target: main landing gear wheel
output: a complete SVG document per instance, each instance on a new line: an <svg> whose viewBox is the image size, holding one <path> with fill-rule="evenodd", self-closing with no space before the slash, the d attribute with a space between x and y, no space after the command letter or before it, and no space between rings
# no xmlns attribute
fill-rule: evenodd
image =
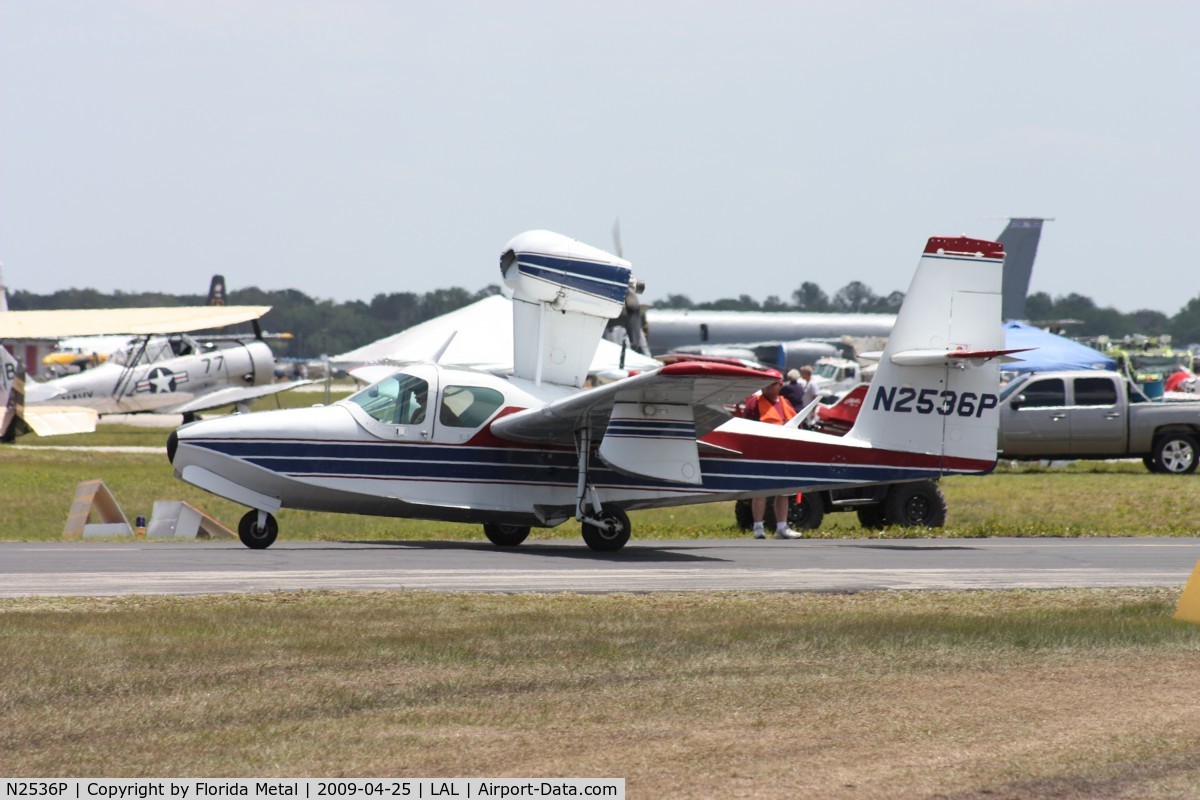
<svg viewBox="0 0 1200 800"><path fill-rule="evenodd" d="M238 531L240 539L245 546L252 549L264 549L268 547L275 541L278 534L278 524L275 518L270 514L265 514L265 524L260 527L258 520L259 511L251 510L245 514L239 522Z"/></svg>
<svg viewBox="0 0 1200 800"><path fill-rule="evenodd" d="M593 551L602 552L610 552L620 550L629 540L631 532L631 525L627 514L617 506L605 505L597 516L599 520L609 524L605 526L596 525L583 521L582 526L582 535L585 542Z"/></svg>
<svg viewBox="0 0 1200 800"><path fill-rule="evenodd" d="M503 547L514 547L519 545L526 539L530 532L530 526L523 526L492 523L485 523L483 526L486 537L495 545Z"/></svg>

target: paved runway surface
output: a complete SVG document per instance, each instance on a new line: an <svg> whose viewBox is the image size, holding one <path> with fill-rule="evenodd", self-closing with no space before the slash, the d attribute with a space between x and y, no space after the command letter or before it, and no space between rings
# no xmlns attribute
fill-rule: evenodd
<svg viewBox="0 0 1200 800"><path fill-rule="evenodd" d="M755 541L751 540L674 541L632 541L620 554L594 554L580 542L532 541L511 550L480 542L279 542L266 551L251 551L238 543L176 542L99 543L79 542L0 543L0 597L67 595L188 594L316 589L404 589L501 592L633 592L729 590L802 591L859 591L877 589L977 589L1083 587L1183 587L1200 557L1200 539L993 539Z"/></svg>

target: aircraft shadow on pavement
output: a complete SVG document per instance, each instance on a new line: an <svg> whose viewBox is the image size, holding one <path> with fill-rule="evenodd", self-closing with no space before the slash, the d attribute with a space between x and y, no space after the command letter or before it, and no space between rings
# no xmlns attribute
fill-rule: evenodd
<svg viewBox="0 0 1200 800"><path fill-rule="evenodd" d="M560 543L538 542L527 543L511 548L501 548L486 542L458 541L433 541L381 540L361 541L345 540L343 544L360 545L366 547L393 547L414 550L430 550L471 551L547 557L579 559L594 562L622 563L626 564L637 563L723 562L727 559L679 551L688 548L677 545L663 546L643 545L625 548L617 552L607 553L593 551L581 543L567 542Z"/></svg>
<svg viewBox="0 0 1200 800"><path fill-rule="evenodd" d="M911 544L864 544L858 546L868 549L877 549L899 551L919 552L940 551L972 551L980 548L968 545L933 545Z"/></svg>

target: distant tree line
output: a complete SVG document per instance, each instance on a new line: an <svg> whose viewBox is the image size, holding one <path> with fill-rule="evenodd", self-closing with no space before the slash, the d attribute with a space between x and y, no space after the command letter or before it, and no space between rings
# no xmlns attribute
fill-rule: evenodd
<svg viewBox="0 0 1200 800"><path fill-rule="evenodd" d="M791 294L791 302L786 302L776 295L769 296L761 303L749 296L744 294L736 298L727 298L694 304L685 294L669 294L663 299L650 304L657 308L676 309L753 311L792 311L870 313L897 313L904 297L904 293L896 291L884 296L877 295L867 286L859 281L852 281L834 294L832 298L815 283L805 282Z"/></svg>
<svg viewBox="0 0 1200 800"><path fill-rule="evenodd" d="M271 341L278 356L306 359L339 354L392 334L500 292L499 285L490 285L473 293L460 288L440 289L421 294L409 292L378 294L369 302L358 301L338 302L314 299L295 289L266 291L253 287L227 292L227 303L231 305L268 305L273 308L261 321L262 329L272 333L292 333L293 339ZM9 294L8 303L11 310L36 310L204 305L207 295L170 295L159 293L124 293L104 294L91 289L67 289L43 296L19 290Z"/></svg>
<svg viewBox="0 0 1200 800"><path fill-rule="evenodd" d="M228 292L227 303L237 305L269 305L274 308L261 322L265 331L293 333L293 339L273 343L278 355L305 359L342 353L501 292L499 285L490 285L474 292L459 288L439 289L422 294L407 292L376 295L370 302L316 300L295 289L266 291L253 287ZM1075 293L1053 298L1041 291L1028 297L1025 317L1033 323L1074 320L1063 328L1068 335L1082 337L1106 334L1116 339L1129 334L1171 335L1178 346L1200 342L1200 295L1189 301L1173 317L1151 309L1124 313L1110 307L1099 308L1091 299ZM656 308L681 309L896 313L903 299L902 291L880 296L860 281L852 281L830 296L815 283L803 282L786 301L773 294L761 302L747 295L694 304L685 294L674 294L646 303ZM204 304L206 295L170 295L159 293L103 293L90 289L66 289L45 296L17 290L8 296L10 310L41 310L71 308L113 308ZM653 310L648 315L653 337Z"/></svg>

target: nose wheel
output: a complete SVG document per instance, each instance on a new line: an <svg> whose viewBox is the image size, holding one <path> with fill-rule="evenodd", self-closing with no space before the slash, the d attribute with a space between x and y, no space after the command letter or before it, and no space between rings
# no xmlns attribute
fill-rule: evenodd
<svg viewBox="0 0 1200 800"><path fill-rule="evenodd" d="M276 540L278 533L278 524L276 520L271 514L256 510L251 510L244 515L239 523L238 529L239 537L245 546L252 549L264 549L268 547Z"/></svg>

